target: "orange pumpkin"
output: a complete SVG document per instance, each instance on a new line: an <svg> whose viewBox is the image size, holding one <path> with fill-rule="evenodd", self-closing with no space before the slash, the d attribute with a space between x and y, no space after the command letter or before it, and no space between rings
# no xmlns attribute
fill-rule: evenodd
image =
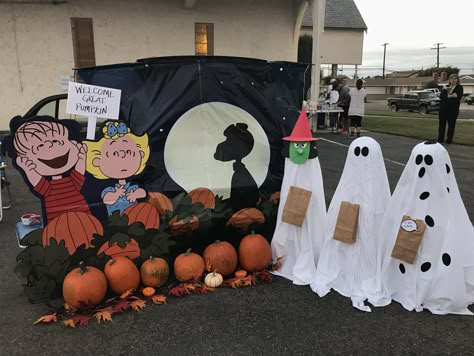
<svg viewBox="0 0 474 356"><path fill-rule="evenodd" d="M170 200L167 196L162 193L158 192L149 192L147 201L156 208L160 216L161 216L165 215L167 211L169 211L173 212L173 208L172 204Z"/></svg>
<svg viewBox="0 0 474 356"><path fill-rule="evenodd" d="M235 271L237 264L237 253L234 247L228 242L224 241L217 240L209 246L208 245L204 251L203 256L205 262L206 270L209 272L213 271L219 273L224 276L229 275Z"/></svg>
<svg viewBox="0 0 474 356"><path fill-rule="evenodd" d="M198 202L202 204L206 209L214 209L215 207L215 198L214 193L210 190L206 188L197 188L189 192L188 195L191 199L192 204L198 203Z"/></svg>
<svg viewBox="0 0 474 356"><path fill-rule="evenodd" d="M252 272L256 271L260 271L264 269L270 265L272 258L272 254L270 245L266 239L261 234L255 234L253 230L252 233L244 237L240 242L238 256L239 254L240 265L246 270Z"/></svg>
<svg viewBox="0 0 474 356"><path fill-rule="evenodd" d="M128 216L129 221L129 225L135 222L141 222L145 227L146 230L151 228L155 229L159 229L160 223L160 217L158 211L154 206L149 203L143 202L131 205L122 213Z"/></svg>
<svg viewBox="0 0 474 356"><path fill-rule="evenodd" d="M185 252L177 256L174 262L174 272L177 280L181 282L190 280L199 279L203 274L205 269L205 265L204 260L201 256L195 253L191 252L191 249L189 249Z"/></svg>
<svg viewBox="0 0 474 356"><path fill-rule="evenodd" d="M247 276L247 271L243 270L237 270L234 275L235 275L236 278L243 278Z"/></svg>
<svg viewBox="0 0 474 356"><path fill-rule="evenodd" d="M74 269L67 274L63 282L63 296L66 303L75 308L87 305L89 307L93 307L99 304L105 297L107 289L107 281L103 272L94 267L86 267L84 263L80 262L79 267Z"/></svg>
<svg viewBox="0 0 474 356"><path fill-rule="evenodd" d="M155 293L155 289L152 287L146 287L142 290L142 294L146 297L150 297L154 295Z"/></svg>
<svg viewBox="0 0 474 356"><path fill-rule="evenodd" d="M108 261L105 266L104 271L106 277L113 292L117 294L121 294L129 290L136 290L140 283L140 274L137 268L133 262L127 257L119 256Z"/></svg>
<svg viewBox="0 0 474 356"><path fill-rule="evenodd" d="M141 264L140 271L141 279L144 286L151 287L160 287L164 285L168 279L169 275L169 266L166 260L156 257L151 257Z"/></svg>
<svg viewBox="0 0 474 356"><path fill-rule="evenodd" d="M90 248L92 239L94 234L103 235L103 227L99 220L92 215L84 212L66 212L66 213L59 215L48 223L42 233L42 238L43 246L49 246L51 238L55 238L59 244L60 240L65 240L65 245L68 250L70 255L72 255L80 245L85 244L85 248Z"/></svg>
<svg viewBox="0 0 474 356"><path fill-rule="evenodd" d="M121 248L116 242L109 246L109 242L107 242L101 246L97 253L97 255L101 254L103 251L107 256L114 257L124 256L133 259L140 256L141 251L139 245L136 240L132 239L131 238L131 242L126 242L125 248Z"/></svg>
<svg viewBox="0 0 474 356"><path fill-rule="evenodd" d="M188 222L186 222L182 219L178 221L176 216L172 217L169 221L171 235L183 235L193 233L191 232L199 228L199 219L194 214Z"/></svg>
<svg viewBox="0 0 474 356"><path fill-rule="evenodd" d="M242 229L243 230L247 230L250 225L255 223L262 224L265 222L265 218L262 212L255 208L245 208L240 210L233 214L226 224L226 226L230 226L236 228Z"/></svg>

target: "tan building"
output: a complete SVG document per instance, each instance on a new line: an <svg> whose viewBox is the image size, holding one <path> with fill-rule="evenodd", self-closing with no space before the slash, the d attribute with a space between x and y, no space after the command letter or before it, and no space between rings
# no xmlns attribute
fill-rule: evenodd
<svg viewBox="0 0 474 356"><path fill-rule="evenodd" d="M236 1L208 0L138 0L134 1L120 0L0 0L0 131L8 130L8 121L15 115L22 115L35 103L43 97L63 92L74 67L130 62L146 57L189 55L211 55L249 57L275 61L297 61L297 45L304 13L308 3L324 4L324 0L240 0Z"/></svg>

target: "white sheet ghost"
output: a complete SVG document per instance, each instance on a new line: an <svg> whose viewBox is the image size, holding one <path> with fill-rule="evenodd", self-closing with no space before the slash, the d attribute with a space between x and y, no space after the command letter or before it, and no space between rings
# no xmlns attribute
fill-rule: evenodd
<svg viewBox="0 0 474 356"><path fill-rule="evenodd" d="M310 129L308 119L303 109L290 136L282 138L289 143L289 158L285 158L284 175L280 195L280 203L277 218L277 223L271 244L273 258L274 262L278 261L281 267L273 273L290 280L299 285L308 285L315 279L316 268L324 236L326 215L326 209L322 175L314 141L318 139L313 137ZM311 191L310 199L302 226L298 226L282 221L283 212L291 186Z"/></svg>
<svg viewBox="0 0 474 356"><path fill-rule="evenodd" d="M349 148L344 168L342 174L328 210L324 245L318 263L316 277L310 287L322 298L332 288L344 296L351 298L353 306L361 310L370 311L369 307L363 304L366 297L361 288L362 281L375 275L376 271L377 237L377 232L387 204L390 198L390 189L382 153L380 146L373 138L363 137L353 141ZM341 201L359 204L359 210L358 229L355 243L350 244L333 239Z"/></svg>
<svg viewBox="0 0 474 356"><path fill-rule="evenodd" d="M385 212L379 233L378 272L376 277L364 282L363 289L369 296L369 302L376 306L384 306L394 300L400 303L405 309L419 311L426 309L435 314L472 314L467 307L474 301L474 230L461 198L448 152L438 143L424 142L415 146ZM422 219L427 226L414 263L410 264L391 257L392 252L403 215L408 215L413 219Z"/></svg>

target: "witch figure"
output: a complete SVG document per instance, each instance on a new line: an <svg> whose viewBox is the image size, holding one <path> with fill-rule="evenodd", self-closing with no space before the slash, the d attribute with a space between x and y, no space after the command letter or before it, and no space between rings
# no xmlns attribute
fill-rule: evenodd
<svg viewBox="0 0 474 356"><path fill-rule="evenodd" d="M376 306L385 306L393 300L398 302L406 309L420 311L426 309L435 314L458 314L473 315L468 307L474 300L474 230L461 198L448 152L440 143L424 142L415 146L385 212L379 232L379 247L376 276L362 284L369 298L369 302ZM401 240L401 229L413 232L424 232L418 244L414 245L415 238ZM410 217L409 225L403 220Z"/></svg>
<svg viewBox="0 0 474 356"><path fill-rule="evenodd" d="M344 168L336 190L330 204L327 216L327 225L324 242L317 268L316 278L311 285L312 290L322 297L326 295L332 288L343 296L351 298L353 307L365 311L371 310L364 302L367 298L361 288L362 281L376 275L377 233L387 204L390 198L390 189L380 145L373 139L369 137L362 137L353 141L349 148ZM353 240L345 241L336 238L335 230L343 225L348 226L348 221L340 221L341 217L350 220L351 216L343 216L341 209L343 201L357 206L358 214L352 217L356 223L352 225Z"/></svg>
<svg viewBox="0 0 474 356"><path fill-rule="evenodd" d="M286 153L284 175L281 189L280 202L277 218L277 223L271 244L273 260L279 267L274 273L290 280L299 285L308 285L314 280L319 255L322 245L325 228L326 209L322 176L315 142L317 138L312 137L307 116L303 109L290 136L283 138L288 143Z"/></svg>

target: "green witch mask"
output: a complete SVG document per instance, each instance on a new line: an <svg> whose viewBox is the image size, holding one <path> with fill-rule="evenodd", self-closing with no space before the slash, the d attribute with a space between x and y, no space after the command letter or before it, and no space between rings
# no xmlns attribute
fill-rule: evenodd
<svg viewBox="0 0 474 356"><path fill-rule="evenodd" d="M308 160L310 151L310 146L309 142L290 142L289 154L291 161L295 163L296 164L302 164L306 162Z"/></svg>

